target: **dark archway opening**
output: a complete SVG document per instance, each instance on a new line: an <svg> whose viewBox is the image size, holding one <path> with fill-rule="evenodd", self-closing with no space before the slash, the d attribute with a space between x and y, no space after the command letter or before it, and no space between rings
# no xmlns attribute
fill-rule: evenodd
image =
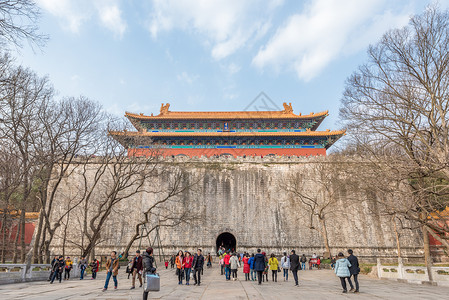
<svg viewBox="0 0 449 300"><path fill-rule="evenodd" d="M236 238L232 234L228 232L223 232L225 233L221 233L217 238L216 243L216 249L217 253L218 251L221 246L225 248L225 250L230 250L233 252L237 251L236 250Z"/></svg>

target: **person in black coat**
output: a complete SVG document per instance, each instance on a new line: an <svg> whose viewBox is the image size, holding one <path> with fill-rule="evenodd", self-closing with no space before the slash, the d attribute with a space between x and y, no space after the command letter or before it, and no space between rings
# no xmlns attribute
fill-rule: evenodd
<svg viewBox="0 0 449 300"><path fill-rule="evenodd" d="M354 291L354 293L358 293L359 291L358 275L360 272L359 264L358 259L357 257L353 255L353 250L349 249L348 251L349 257L347 258L351 265L351 267L349 267L350 274L351 274L348 280L351 287L350 291ZM352 276L353 278L356 286L355 291L351 279Z"/></svg>
<svg viewBox="0 0 449 300"><path fill-rule="evenodd" d="M297 272L301 269L300 264L300 260L298 255L296 255L295 250L293 250L291 251L290 260L290 266L295 282L295 286L297 286L299 285L298 281L298 277Z"/></svg>
<svg viewBox="0 0 449 300"><path fill-rule="evenodd" d="M50 283L52 284L57 277L59 281L61 284L62 278L62 273L64 269L65 265L65 260L64 262L63 256L60 256L58 260L55 261L52 267L53 274Z"/></svg>
<svg viewBox="0 0 449 300"><path fill-rule="evenodd" d="M51 270L50 275L47 281L51 281L51 280L53 276L54 272L53 268L55 263L59 261L58 258L58 256L54 256L54 258L51 262Z"/></svg>
<svg viewBox="0 0 449 300"><path fill-rule="evenodd" d="M265 259L264 255L261 254L261 249L257 249L257 253L254 257L254 269L257 273L258 283L260 286L262 282L263 271L265 270Z"/></svg>
<svg viewBox="0 0 449 300"><path fill-rule="evenodd" d="M194 274L193 277L195 282L194 285L196 285L200 286L201 280L201 274L203 269L204 263L204 257L202 254L202 250L198 248L197 253L194 257L192 266L194 270Z"/></svg>
<svg viewBox="0 0 449 300"><path fill-rule="evenodd" d="M155 274L156 272L156 267L155 269L153 265L154 263L153 252L153 248L149 247L148 247L142 256L143 270L144 268L145 273L151 274ZM147 300L148 296L148 292L144 291L146 290L144 288L143 296L143 300Z"/></svg>

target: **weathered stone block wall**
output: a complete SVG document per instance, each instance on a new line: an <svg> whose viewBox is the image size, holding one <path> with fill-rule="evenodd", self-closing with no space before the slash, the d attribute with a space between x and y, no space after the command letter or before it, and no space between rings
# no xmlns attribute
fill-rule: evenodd
<svg viewBox="0 0 449 300"><path fill-rule="evenodd" d="M283 189L283 182L293 174L303 174L307 176L317 176L312 170L314 158L288 162L263 161L222 161L216 162L209 160L180 162L181 166L192 180L200 178L199 183L191 190L181 195L182 204L172 208L201 213L202 218L190 224L184 224L174 228L161 228L160 235L164 253L174 253L177 249L192 250L201 247L206 252L215 252L217 236L224 232L231 232L237 240L237 250L254 252L259 247L269 253L274 252L279 254L285 250L296 249L301 253L311 254L315 252L322 255L325 250L320 232L316 229L309 229L309 215L306 209ZM396 242L392 225L388 218L381 216L375 202L367 201L367 196L364 191L357 191L350 199L340 196L333 212L328 215L327 224L330 245L333 253L352 248L361 257L372 260L376 257L394 257L396 253ZM96 254L107 254L112 250L123 251L132 234L136 223L141 216L141 212L162 195L147 193L141 193L120 203L110 217L102 233L101 243L96 247ZM406 231L400 236L404 259L422 257L422 243L419 232ZM74 172L64 180L60 195L59 210L63 211L68 200L76 196L77 188L81 179L78 172ZM80 226L77 215L81 211L75 210L70 216L67 239L79 244ZM54 253L60 253L62 242L62 227L51 248ZM148 183L148 185L162 186L167 185L167 179L162 176ZM68 243L65 251L79 256L79 250ZM142 239L142 249L148 245L148 239ZM97 165L90 165L92 177ZM136 241L133 246L132 251L140 244ZM95 197L103 197L99 191ZM320 225L316 221L315 228Z"/></svg>

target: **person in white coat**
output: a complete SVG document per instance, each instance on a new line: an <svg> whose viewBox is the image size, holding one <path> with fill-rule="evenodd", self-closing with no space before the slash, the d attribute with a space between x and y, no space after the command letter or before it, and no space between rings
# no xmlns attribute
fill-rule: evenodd
<svg viewBox="0 0 449 300"><path fill-rule="evenodd" d="M290 261L289 257L288 257L286 252L284 252L283 255L284 255L281 259L281 266L283 270L283 273L284 281L288 281L288 275L290 268Z"/></svg>
<svg viewBox="0 0 449 300"><path fill-rule="evenodd" d="M230 259L230 266L232 277L234 281L237 280L237 273L238 269L240 266L239 260L238 259L236 253L234 253Z"/></svg>

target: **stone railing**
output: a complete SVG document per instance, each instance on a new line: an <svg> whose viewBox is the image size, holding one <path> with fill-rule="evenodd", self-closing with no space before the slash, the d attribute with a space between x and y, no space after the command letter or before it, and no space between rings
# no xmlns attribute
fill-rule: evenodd
<svg viewBox="0 0 449 300"><path fill-rule="evenodd" d="M50 273L50 264L31 264L30 268L27 270L27 264L0 264L0 284L17 283L22 282L33 281L48 280Z"/></svg>
<svg viewBox="0 0 449 300"><path fill-rule="evenodd" d="M391 279L411 283L427 284L443 286L449 286L449 267L441 267L433 266L431 269L433 280L434 281L430 283L427 268L423 266L404 266L401 259L398 260L398 265L382 265L380 259L377 259L377 273L379 278L384 279Z"/></svg>

